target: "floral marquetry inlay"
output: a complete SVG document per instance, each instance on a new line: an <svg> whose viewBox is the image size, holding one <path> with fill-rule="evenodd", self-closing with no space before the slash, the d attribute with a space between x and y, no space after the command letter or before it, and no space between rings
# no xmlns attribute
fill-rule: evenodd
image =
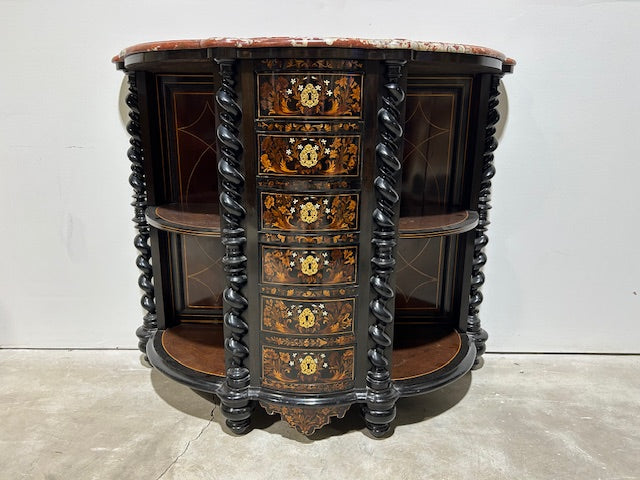
<svg viewBox="0 0 640 480"><path fill-rule="evenodd" d="M294 116L305 117L313 116L337 118L345 117L360 118L362 105L362 74L305 73L286 75L266 73L258 73L259 117L290 117Z"/></svg>
<svg viewBox="0 0 640 480"><path fill-rule="evenodd" d="M355 306L355 298L350 298L335 300L309 301L305 300L290 300L267 297L262 297L262 330L281 334L298 335L326 335L347 334L353 332L353 318Z"/></svg>
<svg viewBox="0 0 640 480"><path fill-rule="evenodd" d="M300 249L263 246L262 265L262 282L278 284L355 284L356 276L357 246L310 250Z"/></svg>
<svg viewBox="0 0 640 480"><path fill-rule="evenodd" d="M323 132L327 133L343 131L356 131L360 129L359 124L354 122L311 123L301 123L299 122L287 123L268 121L260 121L256 123L257 129L261 130L283 132L304 132L308 133L319 132Z"/></svg>
<svg viewBox="0 0 640 480"><path fill-rule="evenodd" d="M281 418L297 429L301 434L310 435L317 429L329 423L332 416L343 418L350 405L327 406L317 407L302 407L281 405L260 401L260 403L270 415L277 413L281 414Z"/></svg>
<svg viewBox="0 0 640 480"><path fill-rule="evenodd" d="M285 349L274 347L263 347L262 351L263 375L262 385L287 390L296 390L300 392L309 392L339 390L343 389L352 384L354 372L354 347L310 351Z"/></svg>
<svg viewBox="0 0 640 480"><path fill-rule="evenodd" d="M309 69L346 70L362 69L362 63L354 60L320 59L264 59L261 63L270 69Z"/></svg>
<svg viewBox="0 0 640 480"><path fill-rule="evenodd" d="M358 230L358 194L322 195L308 195L288 194L272 192L262 192L261 229L290 231L303 230L325 231L332 230Z"/></svg>
<svg viewBox="0 0 640 480"><path fill-rule="evenodd" d="M265 175L358 176L360 163L360 137L355 135L327 135L310 137L270 135L259 135L259 174Z"/></svg>

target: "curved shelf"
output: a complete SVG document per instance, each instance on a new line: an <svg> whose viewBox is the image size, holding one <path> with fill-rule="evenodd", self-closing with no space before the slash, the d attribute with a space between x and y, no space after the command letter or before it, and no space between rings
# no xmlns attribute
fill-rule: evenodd
<svg viewBox="0 0 640 480"><path fill-rule="evenodd" d="M202 204L170 204L159 206L151 206L147 208L145 213L148 223L158 229L171 232L203 236L220 237L220 217L218 213L219 209L218 204Z"/></svg>
<svg viewBox="0 0 640 480"><path fill-rule="evenodd" d="M435 390L466 374L471 368L475 359L476 349L466 333L461 333L449 326L419 325L397 325L394 332L394 341L392 357L392 378L396 387L402 396L416 395Z"/></svg>
<svg viewBox="0 0 640 480"><path fill-rule="evenodd" d="M472 367L476 352L475 345L469 340L467 335L447 326L431 325L397 325L395 331L392 373L393 384L401 396L417 395L435 390L466 374ZM216 392L225 381L225 357L223 328L221 324L183 324L155 332L147 345L147 353L150 363L168 377L201 391ZM308 399L310 404L336 403L348 401L353 402L366 398L366 390L353 390L327 399ZM268 390L259 389L252 393L255 398L279 402L281 397L272 395Z"/></svg>
<svg viewBox="0 0 640 480"><path fill-rule="evenodd" d="M176 233L216 237L220 237L220 218L217 204L168 204L160 206L151 206L146 209L146 217L149 224L158 229ZM399 238L425 238L463 233L474 229L478 223L478 216L477 212L465 210L461 211L442 213L422 216L400 217L399 224Z"/></svg>
<svg viewBox="0 0 640 480"><path fill-rule="evenodd" d="M477 226L479 217L477 212L466 210L461 211L441 213L430 215L411 217L400 217L399 222L399 238L422 238L458 234L472 230Z"/></svg>
<svg viewBox="0 0 640 480"><path fill-rule="evenodd" d="M147 344L147 355L151 365L169 377L199 391L216 392L225 381L225 357L223 328L221 324L206 325L200 324L182 324L165 330L159 330L155 332Z"/></svg>

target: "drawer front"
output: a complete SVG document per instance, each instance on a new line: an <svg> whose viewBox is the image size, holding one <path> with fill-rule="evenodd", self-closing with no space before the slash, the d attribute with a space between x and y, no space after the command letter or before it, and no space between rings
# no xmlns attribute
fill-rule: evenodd
<svg viewBox="0 0 640 480"><path fill-rule="evenodd" d="M352 284L356 282L358 246L345 247L309 249L266 246L262 245L262 281L266 283L300 285L325 285Z"/></svg>
<svg viewBox="0 0 640 480"><path fill-rule="evenodd" d="M349 334L353 332L353 323L355 304L355 298L350 298L339 300L293 300L270 297L262 297L261 314L263 331L281 334L310 336L323 335Z"/></svg>
<svg viewBox="0 0 640 480"><path fill-rule="evenodd" d="M258 118L299 117L342 118L361 118L362 102L362 90L363 76L359 74L327 73L300 73L291 74L261 73L257 74L258 100Z"/></svg>
<svg viewBox="0 0 640 480"><path fill-rule="evenodd" d="M356 135L330 136L317 136L311 137L296 135L279 136L273 135L258 135L259 157L259 175L321 176L359 176L360 166L360 137Z"/></svg>
<svg viewBox="0 0 640 480"><path fill-rule="evenodd" d="M354 347L349 347L338 349L310 350L296 349L285 349L273 347L262 347L262 385L273 389L303 393L310 393L346 390L354 385Z"/></svg>
<svg viewBox="0 0 640 480"><path fill-rule="evenodd" d="M304 195L269 192L261 192L261 228L265 230L298 231L325 231L358 230L358 210L359 196L355 194L323 195Z"/></svg>

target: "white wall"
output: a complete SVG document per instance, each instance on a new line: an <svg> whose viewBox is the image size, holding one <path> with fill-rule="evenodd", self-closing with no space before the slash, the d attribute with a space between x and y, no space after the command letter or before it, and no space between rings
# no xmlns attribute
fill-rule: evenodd
<svg viewBox="0 0 640 480"><path fill-rule="evenodd" d="M1 234L0 239L0 345L40 347L134 347L141 316L130 205L129 164L125 154L128 144L119 103L123 77L108 61L120 48L143 41L214 36L266 36L275 35L394 37L481 44L498 49L519 60L515 74L504 79L509 113L497 157L484 304L480 315L490 335L490 351L551 351L640 352L635 333L640 317L639 179L640 170L637 30L640 23L640 2L561 0L479 2L475 0L447 2L358 0L300 2L286 1L88 1L0 0L0 163Z"/></svg>

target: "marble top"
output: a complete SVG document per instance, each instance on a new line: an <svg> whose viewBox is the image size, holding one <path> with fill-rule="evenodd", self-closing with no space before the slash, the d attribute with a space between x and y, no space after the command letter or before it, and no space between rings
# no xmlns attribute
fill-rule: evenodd
<svg viewBox="0 0 640 480"><path fill-rule="evenodd" d="M164 41L142 43L126 48L113 58L113 62L120 62L127 56L135 53L220 47L245 48L290 47L323 47L377 49L398 49L431 52L452 53L493 57L498 59L507 64L515 64L514 60L506 57L503 53L489 48L473 45L439 42L417 41L400 39L325 38L279 37L232 38L224 37L213 37L208 39Z"/></svg>

